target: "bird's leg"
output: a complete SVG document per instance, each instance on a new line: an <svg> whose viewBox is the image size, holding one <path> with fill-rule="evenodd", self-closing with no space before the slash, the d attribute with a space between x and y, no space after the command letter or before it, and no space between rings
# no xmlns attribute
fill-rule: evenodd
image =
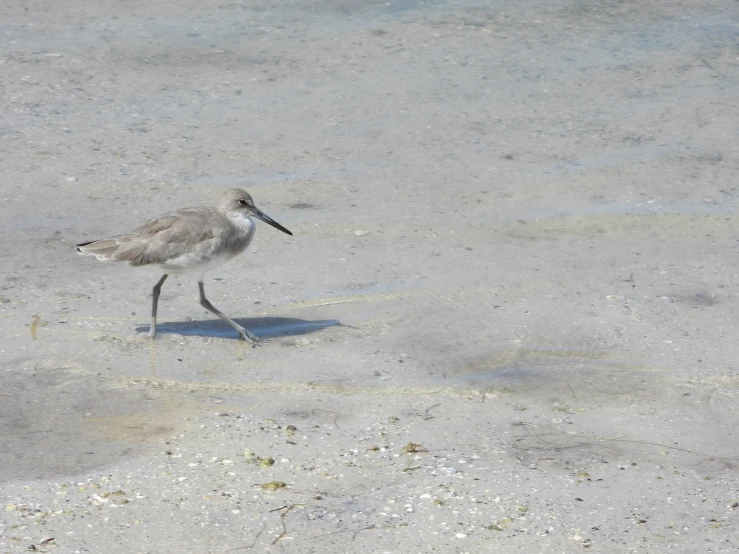
<svg viewBox="0 0 739 554"><path fill-rule="evenodd" d="M204 289L204 285L202 281L198 281L200 296L200 301L201 305L229 324L234 329L237 331L242 339L256 345L260 343L262 339L260 339L232 320L212 305L205 295Z"/></svg>
<svg viewBox="0 0 739 554"><path fill-rule="evenodd" d="M162 277L153 288L152 297L153 295L152 308L152 321L149 336L153 339L156 335L156 321L158 302L162 285L169 275L165 273Z"/></svg>

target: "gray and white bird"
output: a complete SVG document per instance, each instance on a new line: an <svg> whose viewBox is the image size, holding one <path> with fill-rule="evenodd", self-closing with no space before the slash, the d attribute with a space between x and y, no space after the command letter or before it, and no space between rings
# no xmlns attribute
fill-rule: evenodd
<svg viewBox="0 0 739 554"><path fill-rule="evenodd" d="M239 255L248 247L255 233L255 224L251 217L255 217L291 236L290 231L259 210L248 193L240 189L231 189L223 193L216 208L202 207L186 208L172 212L151 220L127 234L76 245L77 253L94 256L99 260L127 262L132 266L156 266L165 272L153 289L152 318L149 336L156 337L156 318L158 301L162 285L170 274L194 276L198 282L201 305L226 322L237 331L241 338L254 344L260 343L260 339L215 308L205 296L203 278L207 272Z"/></svg>

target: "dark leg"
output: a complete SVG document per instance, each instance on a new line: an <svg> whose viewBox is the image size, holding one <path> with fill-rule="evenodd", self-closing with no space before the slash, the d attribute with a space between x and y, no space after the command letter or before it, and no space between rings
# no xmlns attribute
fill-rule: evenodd
<svg viewBox="0 0 739 554"><path fill-rule="evenodd" d="M198 281L200 296L200 301L201 305L229 324L234 329L238 332L241 338L256 345L262 340L260 339L238 324L229 318L213 306L207 298L206 298L204 290L204 285L202 281Z"/></svg>
<svg viewBox="0 0 739 554"><path fill-rule="evenodd" d="M152 294L153 298L152 307L152 321L149 336L153 338L156 336L156 321L158 302L162 285L167 278L169 274L164 274L154 287Z"/></svg>

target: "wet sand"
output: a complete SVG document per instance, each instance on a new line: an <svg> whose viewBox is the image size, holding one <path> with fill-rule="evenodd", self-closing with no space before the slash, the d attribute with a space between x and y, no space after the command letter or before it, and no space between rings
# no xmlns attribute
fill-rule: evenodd
<svg viewBox="0 0 739 554"><path fill-rule="evenodd" d="M704 6L678 2L601 3L365 2L228 3L153 2L0 5L4 111L0 124L3 267L0 282L0 552L242 552L515 552L736 552L739 502L737 335L737 91L736 8L730 1ZM295 233L291 238L261 223L248 253L208 274L206 285L210 301L268 343L256 349L238 340L235 331L200 307L195 282L170 278L161 292L157 341L148 340L150 292L160 275L77 256L73 244L125 232L172 208L214 204L222 190L244 186L260 208Z"/></svg>

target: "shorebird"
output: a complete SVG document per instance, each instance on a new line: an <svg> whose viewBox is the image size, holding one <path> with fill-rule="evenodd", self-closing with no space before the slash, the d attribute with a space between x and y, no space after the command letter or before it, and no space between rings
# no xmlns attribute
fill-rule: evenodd
<svg viewBox="0 0 739 554"><path fill-rule="evenodd" d="M201 305L229 324L244 340L258 345L260 339L215 308L205 296L203 278L207 272L237 256L248 247L255 233L255 224L251 217L255 217L291 236L290 231L259 210L248 193L240 189L232 189L223 193L216 208L202 207L186 208L172 212L151 220L127 234L76 245L78 254L95 256L98 260L127 262L132 266L156 266L165 272L153 288L152 317L149 337L156 337L156 321L158 301L162 285L170 274L194 276L198 282Z"/></svg>

